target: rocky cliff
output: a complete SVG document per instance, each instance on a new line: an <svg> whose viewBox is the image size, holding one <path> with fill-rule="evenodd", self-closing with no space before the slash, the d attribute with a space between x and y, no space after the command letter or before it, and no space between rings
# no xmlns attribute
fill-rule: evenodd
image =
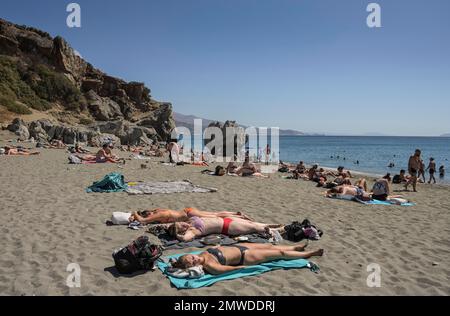
<svg viewBox="0 0 450 316"><path fill-rule="evenodd" d="M152 99L150 91L143 83L126 81L110 76L95 68L78 55L62 37L52 38L49 34L33 28L17 25L0 19L0 107L17 114L25 115L38 112L46 113L54 125L71 128L89 129L114 134L124 143L137 142L136 136L157 140L167 140L175 126L171 104L159 102Z"/></svg>

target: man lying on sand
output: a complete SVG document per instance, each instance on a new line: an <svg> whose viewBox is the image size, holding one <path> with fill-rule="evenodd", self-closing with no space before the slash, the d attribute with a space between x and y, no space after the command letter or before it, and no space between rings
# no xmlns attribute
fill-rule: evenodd
<svg viewBox="0 0 450 316"><path fill-rule="evenodd" d="M204 271L213 275L217 275L241 269L246 266L250 266L272 261L277 260L283 260L306 259L315 256L322 256L325 250L321 249L312 251L305 251L306 244L296 244L291 246L250 243L241 243L237 245L223 246L209 249L197 255L190 254L179 257L178 260L172 263L172 267L181 269L185 269L197 266L202 266Z"/></svg>
<svg viewBox="0 0 450 316"><path fill-rule="evenodd" d="M20 147L5 146L4 149L4 153L5 155L14 156L23 156L38 155L41 153L37 152L31 152L30 150Z"/></svg>
<svg viewBox="0 0 450 316"><path fill-rule="evenodd" d="M170 225L168 231L171 236L185 242L194 240L196 238L213 234L220 234L230 236L236 236L257 233L267 233L272 234L272 230L278 230L282 231L285 225L273 224L267 224L255 222L241 218L223 217L225 218L215 217L202 217L204 218L193 216L186 222L178 222Z"/></svg>
<svg viewBox="0 0 450 316"><path fill-rule="evenodd" d="M226 218L224 217L238 218L250 220L249 217L240 212L232 212L226 211L214 212L202 211L195 208L186 208L180 211L165 209L158 209L150 210L139 213L137 212L133 212L129 219L130 222L137 221L144 225L154 223L168 223L183 222L188 221L191 217L214 218Z"/></svg>

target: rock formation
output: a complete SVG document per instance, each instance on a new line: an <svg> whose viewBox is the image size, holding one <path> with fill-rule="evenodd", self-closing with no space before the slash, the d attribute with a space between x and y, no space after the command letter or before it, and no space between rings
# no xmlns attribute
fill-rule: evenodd
<svg viewBox="0 0 450 316"><path fill-rule="evenodd" d="M15 82L0 79L0 95L9 96L0 99L0 106L4 106L11 111L19 109L23 112L23 107L48 112L59 123L52 123L56 133L49 133L46 123L36 122L29 124L16 121L8 127L22 138L29 136L49 138L62 136L70 141L80 132L85 139L87 131L94 132L98 130L115 134L124 144L133 143L138 139L147 142L151 139L166 141L175 126L171 104L158 102L151 98L150 91L143 83L129 82L110 76L95 68L79 56L62 37L52 38L48 33L32 28L17 25L0 19L0 60L2 67L8 67ZM87 127L77 124L83 120L94 122ZM22 96L21 90L27 91L26 96ZM112 125L104 124L113 121Z"/></svg>

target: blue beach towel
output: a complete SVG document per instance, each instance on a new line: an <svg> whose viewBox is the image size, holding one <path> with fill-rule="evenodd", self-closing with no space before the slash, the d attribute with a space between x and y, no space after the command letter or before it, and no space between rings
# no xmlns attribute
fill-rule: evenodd
<svg viewBox="0 0 450 316"><path fill-rule="evenodd" d="M279 260L252 266L248 266L242 269L219 275L206 274L196 279L177 278L168 274L166 270L169 266L168 262L172 258L177 258L186 254L178 254L166 258L166 260L161 260L157 261L157 266L169 279L174 286L179 289L194 289L209 286L219 281L230 280L248 276L257 275L274 270L283 269L293 269L308 268L314 272L318 272L319 268L317 265L304 259L288 260ZM199 254L202 252L198 251L196 252L192 252L189 254Z"/></svg>
<svg viewBox="0 0 450 316"><path fill-rule="evenodd" d="M126 190L128 186L125 182L124 177L122 174L118 173L111 173L107 175L101 180L96 182L95 182L89 187L86 190L87 193L98 192L108 192L106 193L115 192L121 192Z"/></svg>
<svg viewBox="0 0 450 316"><path fill-rule="evenodd" d="M410 206L414 206L417 204L409 202L405 202L400 204L398 204L392 201L383 201L375 200L367 201L363 201L359 199L352 196L328 196L329 198L341 200L354 201L358 202L365 205L385 205Z"/></svg>
<svg viewBox="0 0 450 316"><path fill-rule="evenodd" d="M414 206L417 204L413 203L407 202L399 204L393 202L387 201L372 200L370 201L364 201L357 199L354 200L356 201L366 205L389 205L408 206Z"/></svg>

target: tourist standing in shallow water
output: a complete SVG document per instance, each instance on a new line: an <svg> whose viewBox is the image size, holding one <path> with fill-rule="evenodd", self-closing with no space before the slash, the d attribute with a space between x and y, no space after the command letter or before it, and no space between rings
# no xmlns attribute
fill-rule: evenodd
<svg viewBox="0 0 450 316"><path fill-rule="evenodd" d="M445 168L442 164L439 169L440 177L441 179L444 178L445 174Z"/></svg>
<svg viewBox="0 0 450 316"><path fill-rule="evenodd" d="M409 180L405 185L405 189L408 190L408 186L412 183L414 193L415 192L417 192L416 185L417 187L418 173L418 172L421 166L421 150L417 149L416 148L414 155L410 156L408 164L408 171L410 175L410 179Z"/></svg>
<svg viewBox="0 0 450 316"><path fill-rule="evenodd" d="M430 158L430 161L428 166L426 170L429 172L430 177L428 183L431 184L432 179L436 184L436 180L434 175L436 171L436 164L434 158Z"/></svg>
<svg viewBox="0 0 450 316"><path fill-rule="evenodd" d="M419 180L422 179L424 184L426 182L425 171L425 164L423 160L421 159L420 158L420 163L418 173L418 178Z"/></svg>

